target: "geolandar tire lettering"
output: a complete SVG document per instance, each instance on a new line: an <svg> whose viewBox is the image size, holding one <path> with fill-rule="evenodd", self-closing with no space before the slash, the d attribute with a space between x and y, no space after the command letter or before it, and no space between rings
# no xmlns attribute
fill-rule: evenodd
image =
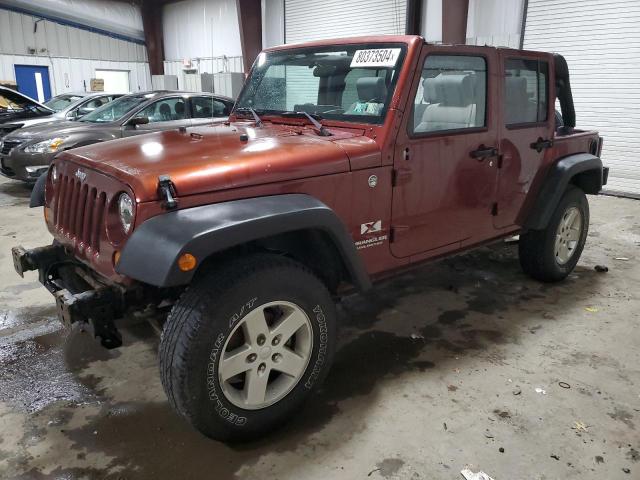
<svg viewBox="0 0 640 480"><path fill-rule="evenodd" d="M325 285L306 267L285 257L269 254L257 254L235 260L197 275L192 284L175 305L164 327L159 353L161 375L163 386L174 409L200 431L211 438L228 441L253 439L285 423L323 381L332 363L335 341L335 305Z"/></svg>

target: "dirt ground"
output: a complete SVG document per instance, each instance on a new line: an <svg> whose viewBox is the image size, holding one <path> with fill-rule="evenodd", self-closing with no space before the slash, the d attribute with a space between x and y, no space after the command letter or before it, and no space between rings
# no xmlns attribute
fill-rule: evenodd
<svg viewBox="0 0 640 480"><path fill-rule="evenodd" d="M144 318L128 318L122 348L104 351L88 332L63 330L55 318L54 301L31 272L21 279L13 271L9 247L20 244L30 248L51 242L39 209L27 209L29 189L11 181L0 181L0 478L129 479L459 479L462 467L485 471L496 480L543 479L640 479L640 201L610 197L591 197L591 233L577 270L563 284L543 285L527 278L519 269L516 246L502 244L432 264L383 284L365 296L347 298L340 307L340 346L334 366L322 391L287 425L267 438L251 444L230 446L206 439L180 420L169 408L159 380L156 356L158 336ZM608 273L596 273L594 265L607 265Z"/></svg>

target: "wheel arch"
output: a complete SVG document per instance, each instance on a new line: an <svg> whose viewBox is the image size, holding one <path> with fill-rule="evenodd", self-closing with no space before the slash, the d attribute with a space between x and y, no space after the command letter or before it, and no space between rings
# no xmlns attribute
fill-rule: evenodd
<svg viewBox="0 0 640 480"><path fill-rule="evenodd" d="M212 267L222 258L258 250L278 252L304 263L334 291L341 280L345 280L362 290L369 289L371 282L352 239L343 223L329 207L314 197L302 194L281 195L231 201L180 210L153 217L136 228L122 250L116 271L131 278L159 287L171 287L189 284L196 272L206 267ZM190 253L197 258L197 268L186 273L177 267L177 259L185 253Z"/></svg>
<svg viewBox="0 0 640 480"><path fill-rule="evenodd" d="M562 158L555 163L547 174L543 184L537 194L536 200L523 225L524 229L539 230L544 229L548 224L550 219L562 196L569 185L574 185L588 194L598 194L606 182L605 173L600 157L587 153L571 154Z"/></svg>

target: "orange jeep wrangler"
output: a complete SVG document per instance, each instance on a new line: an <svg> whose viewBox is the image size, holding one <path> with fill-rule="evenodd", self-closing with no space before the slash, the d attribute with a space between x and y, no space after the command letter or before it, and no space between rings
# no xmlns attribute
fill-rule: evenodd
<svg viewBox="0 0 640 480"><path fill-rule="evenodd" d="M596 132L577 130L567 65L562 56L546 53L474 46L430 45L419 36L383 36L342 39L271 48L259 54L228 122L161 132L79 148L58 154L49 170L43 194L44 215L55 244L30 250L12 249L17 273L38 269L40 281L55 297L63 323L89 322L105 347L118 347L122 341L115 322L128 311L152 305L173 305L164 325L159 355L162 383L173 408L203 434L222 440L252 439L288 420L328 373L336 344L336 300L348 291L368 289L375 281L428 261L520 234L519 253L523 270L540 281L560 281L574 269L586 241L590 212L585 194L598 194L608 175L599 157L603 142ZM554 112L557 98L563 113Z"/></svg>

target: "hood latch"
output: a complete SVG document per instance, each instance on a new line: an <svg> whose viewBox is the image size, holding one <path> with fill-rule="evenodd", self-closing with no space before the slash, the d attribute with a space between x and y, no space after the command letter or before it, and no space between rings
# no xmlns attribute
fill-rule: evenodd
<svg viewBox="0 0 640 480"><path fill-rule="evenodd" d="M158 178L158 194L160 198L165 200L162 205L165 209L169 210L177 208L178 203L174 197L176 196L175 190L175 186L171 180L169 175L160 175Z"/></svg>

